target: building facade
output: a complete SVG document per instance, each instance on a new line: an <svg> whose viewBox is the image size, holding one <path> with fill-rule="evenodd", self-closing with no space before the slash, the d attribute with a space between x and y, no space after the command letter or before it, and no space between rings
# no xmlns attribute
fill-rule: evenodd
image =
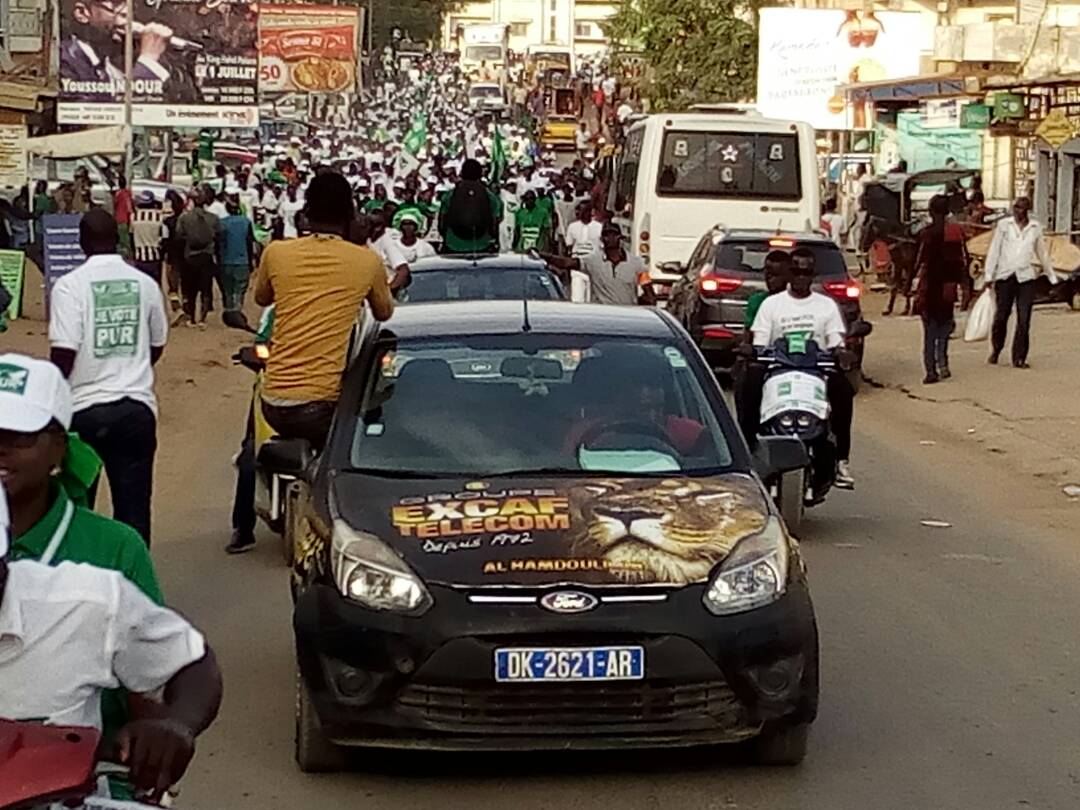
<svg viewBox="0 0 1080 810"><path fill-rule="evenodd" d="M443 46L451 50L455 45L455 33L459 27L472 24L499 23L510 25L510 48L516 52L523 52L530 46L547 44L572 45L578 55L594 54L606 50L608 42L602 26L603 22L615 13L618 3L605 0L482 0L478 2L466 2L446 17L443 28Z"/></svg>

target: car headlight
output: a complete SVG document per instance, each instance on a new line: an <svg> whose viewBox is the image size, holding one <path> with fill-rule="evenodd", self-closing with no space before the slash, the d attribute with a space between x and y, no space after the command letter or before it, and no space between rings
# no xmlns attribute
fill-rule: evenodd
<svg viewBox="0 0 1080 810"><path fill-rule="evenodd" d="M786 589L790 553L787 536L780 520L771 516L764 529L758 534L741 541L721 566L705 593L703 600L707 609L718 616L746 611L763 606L778 599Z"/></svg>
<svg viewBox="0 0 1080 810"><path fill-rule="evenodd" d="M336 585L343 596L373 610L413 614L423 613L432 605L432 598L421 580L390 547L373 535L355 530L338 518L333 525L331 566Z"/></svg>

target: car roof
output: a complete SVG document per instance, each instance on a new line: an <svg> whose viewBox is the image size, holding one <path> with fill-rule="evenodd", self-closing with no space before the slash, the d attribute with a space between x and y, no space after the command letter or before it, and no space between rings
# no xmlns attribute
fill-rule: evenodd
<svg viewBox="0 0 1080 810"><path fill-rule="evenodd" d="M522 254L506 254L452 255L445 254L423 259L410 264L411 273L437 270L441 271L454 270L516 270L521 269L543 271L548 269L546 263L538 259L534 259Z"/></svg>
<svg viewBox="0 0 1080 810"><path fill-rule="evenodd" d="M392 318L379 328L379 337L403 339L515 334L524 332L525 301L485 301L418 303L396 309ZM553 301L529 300L527 304L529 333L544 335L583 335L661 339L670 339L675 333L667 317L652 307L626 307Z"/></svg>

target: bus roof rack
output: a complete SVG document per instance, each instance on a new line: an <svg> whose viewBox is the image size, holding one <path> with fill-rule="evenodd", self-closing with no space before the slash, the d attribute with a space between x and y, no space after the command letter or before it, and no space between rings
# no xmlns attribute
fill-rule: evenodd
<svg viewBox="0 0 1080 810"><path fill-rule="evenodd" d="M695 112L756 116L761 116L755 104L747 103L712 103L708 104L695 104L690 109Z"/></svg>

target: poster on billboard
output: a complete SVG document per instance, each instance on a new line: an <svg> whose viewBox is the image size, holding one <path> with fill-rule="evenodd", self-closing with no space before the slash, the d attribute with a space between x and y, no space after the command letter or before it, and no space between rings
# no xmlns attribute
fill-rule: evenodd
<svg viewBox="0 0 1080 810"><path fill-rule="evenodd" d="M27 183L27 128L25 124L0 124L0 187L19 188Z"/></svg>
<svg viewBox="0 0 1080 810"><path fill-rule="evenodd" d="M820 130L870 127L872 123L867 103L857 103L846 109L842 87L848 84L901 78L918 74L921 51L931 48L933 27L920 13L898 12L867 12L833 9L767 8L760 11L757 106L764 116L805 121Z"/></svg>
<svg viewBox="0 0 1080 810"><path fill-rule="evenodd" d="M258 123L258 10L253 0L134 0L133 107L133 125L164 127L256 127ZM61 36L60 44L58 122L64 124L112 125L124 123L124 45L126 22L125 0L60 0Z"/></svg>
<svg viewBox="0 0 1080 810"><path fill-rule="evenodd" d="M357 40L360 23L359 9L354 8L311 5L272 5L261 6L259 25L259 45L260 59L259 86L262 93L289 92L331 93L355 91L357 77Z"/></svg>

